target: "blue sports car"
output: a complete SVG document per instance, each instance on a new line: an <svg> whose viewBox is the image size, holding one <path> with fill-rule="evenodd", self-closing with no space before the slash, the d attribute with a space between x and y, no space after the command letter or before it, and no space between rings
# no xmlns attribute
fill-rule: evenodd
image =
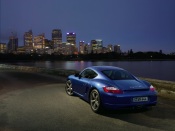
<svg viewBox="0 0 175 131"><path fill-rule="evenodd" d="M91 108L94 112L98 112L105 108L110 109L118 109L130 107L142 107L155 106L157 102L157 93L155 89L151 84L146 81L141 80L136 77L124 69L112 66L94 66L86 68L78 74L68 76L65 89L68 95L70 95L70 96L75 94L79 96L90 103Z"/></svg>

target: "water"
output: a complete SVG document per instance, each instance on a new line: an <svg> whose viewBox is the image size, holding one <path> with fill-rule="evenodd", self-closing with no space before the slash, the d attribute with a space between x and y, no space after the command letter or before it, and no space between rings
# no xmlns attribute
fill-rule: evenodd
<svg viewBox="0 0 175 131"><path fill-rule="evenodd" d="M37 67L52 68L70 69L79 70L79 71L87 67L92 66L102 65L115 66L123 68L127 70L136 76L141 77L158 79L163 80L175 81L175 61L114 61L110 62L104 61L98 61L94 62L88 61L57 61L53 62L49 61L40 61L36 62L18 62L14 64L20 65L33 66Z"/></svg>

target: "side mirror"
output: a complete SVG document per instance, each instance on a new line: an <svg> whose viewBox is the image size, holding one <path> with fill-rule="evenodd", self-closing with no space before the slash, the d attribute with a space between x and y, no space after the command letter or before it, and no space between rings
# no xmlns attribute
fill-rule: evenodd
<svg viewBox="0 0 175 131"><path fill-rule="evenodd" d="M74 77L75 75L75 77L79 77L79 73L75 73Z"/></svg>

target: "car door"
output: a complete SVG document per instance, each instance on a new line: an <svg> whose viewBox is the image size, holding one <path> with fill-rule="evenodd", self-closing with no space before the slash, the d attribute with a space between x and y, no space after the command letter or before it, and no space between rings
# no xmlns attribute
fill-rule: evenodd
<svg viewBox="0 0 175 131"><path fill-rule="evenodd" d="M90 69L88 69L84 70L80 75L80 77L77 87L77 93L78 93L82 96L86 94L88 89L89 89L91 85L90 84L91 80L95 77L93 76L97 76L93 73L96 73L94 71Z"/></svg>

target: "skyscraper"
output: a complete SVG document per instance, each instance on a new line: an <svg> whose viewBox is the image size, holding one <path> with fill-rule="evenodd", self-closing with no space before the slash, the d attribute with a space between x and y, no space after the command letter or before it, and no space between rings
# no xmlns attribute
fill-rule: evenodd
<svg viewBox="0 0 175 131"><path fill-rule="evenodd" d="M97 51L98 45L96 40L91 40L92 51L93 53L97 53Z"/></svg>
<svg viewBox="0 0 175 131"><path fill-rule="evenodd" d="M62 33L61 29L53 29L52 32L52 40L54 44L54 46L56 46L57 48L57 46L62 44Z"/></svg>
<svg viewBox="0 0 175 131"><path fill-rule="evenodd" d="M76 47L76 34L73 32L69 32L71 33L67 33L67 42L71 44Z"/></svg>
<svg viewBox="0 0 175 131"><path fill-rule="evenodd" d="M45 39L45 48L53 49L54 45L52 40Z"/></svg>
<svg viewBox="0 0 175 131"><path fill-rule="evenodd" d="M24 33L24 45L26 52L30 53L31 51L32 49L33 51L33 35L32 30L28 30L30 31Z"/></svg>
<svg viewBox="0 0 175 131"><path fill-rule="evenodd" d="M8 52L11 53L16 53L18 46L18 38L14 36L10 36L9 38L8 47Z"/></svg>
<svg viewBox="0 0 175 131"><path fill-rule="evenodd" d="M65 55L72 55L72 50L71 52L72 46L71 44L67 42L64 42L62 43L63 47L62 54Z"/></svg>
<svg viewBox="0 0 175 131"><path fill-rule="evenodd" d="M54 52L57 53L61 53L62 51L62 33L61 29L53 29L52 32L52 40L54 47Z"/></svg>
<svg viewBox="0 0 175 131"><path fill-rule="evenodd" d="M111 44L110 43L107 47L107 52L113 52L113 45Z"/></svg>
<svg viewBox="0 0 175 131"><path fill-rule="evenodd" d="M6 43L0 43L0 53L6 53Z"/></svg>
<svg viewBox="0 0 175 131"><path fill-rule="evenodd" d="M37 53L42 53L42 52L45 47L45 34L44 33L37 36L34 37L34 48Z"/></svg>
<svg viewBox="0 0 175 131"><path fill-rule="evenodd" d="M88 54L92 53L92 47L90 43L86 44L84 44L84 54Z"/></svg>
<svg viewBox="0 0 175 131"><path fill-rule="evenodd" d="M96 39L97 45L97 53L102 53L103 41L100 39Z"/></svg>
<svg viewBox="0 0 175 131"><path fill-rule="evenodd" d="M68 33L67 34L66 39L67 37L67 42L70 43L71 47L71 51L73 55L74 54L77 52L76 43L76 33L72 32Z"/></svg>
<svg viewBox="0 0 175 131"><path fill-rule="evenodd" d="M114 52L119 53L120 55L121 52L120 45L114 45Z"/></svg>
<svg viewBox="0 0 175 131"><path fill-rule="evenodd" d="M84 41L80 41L79 44L79 52L80 54L84 54L85 52L84 53L85 49L85 42Z"/></svg>

